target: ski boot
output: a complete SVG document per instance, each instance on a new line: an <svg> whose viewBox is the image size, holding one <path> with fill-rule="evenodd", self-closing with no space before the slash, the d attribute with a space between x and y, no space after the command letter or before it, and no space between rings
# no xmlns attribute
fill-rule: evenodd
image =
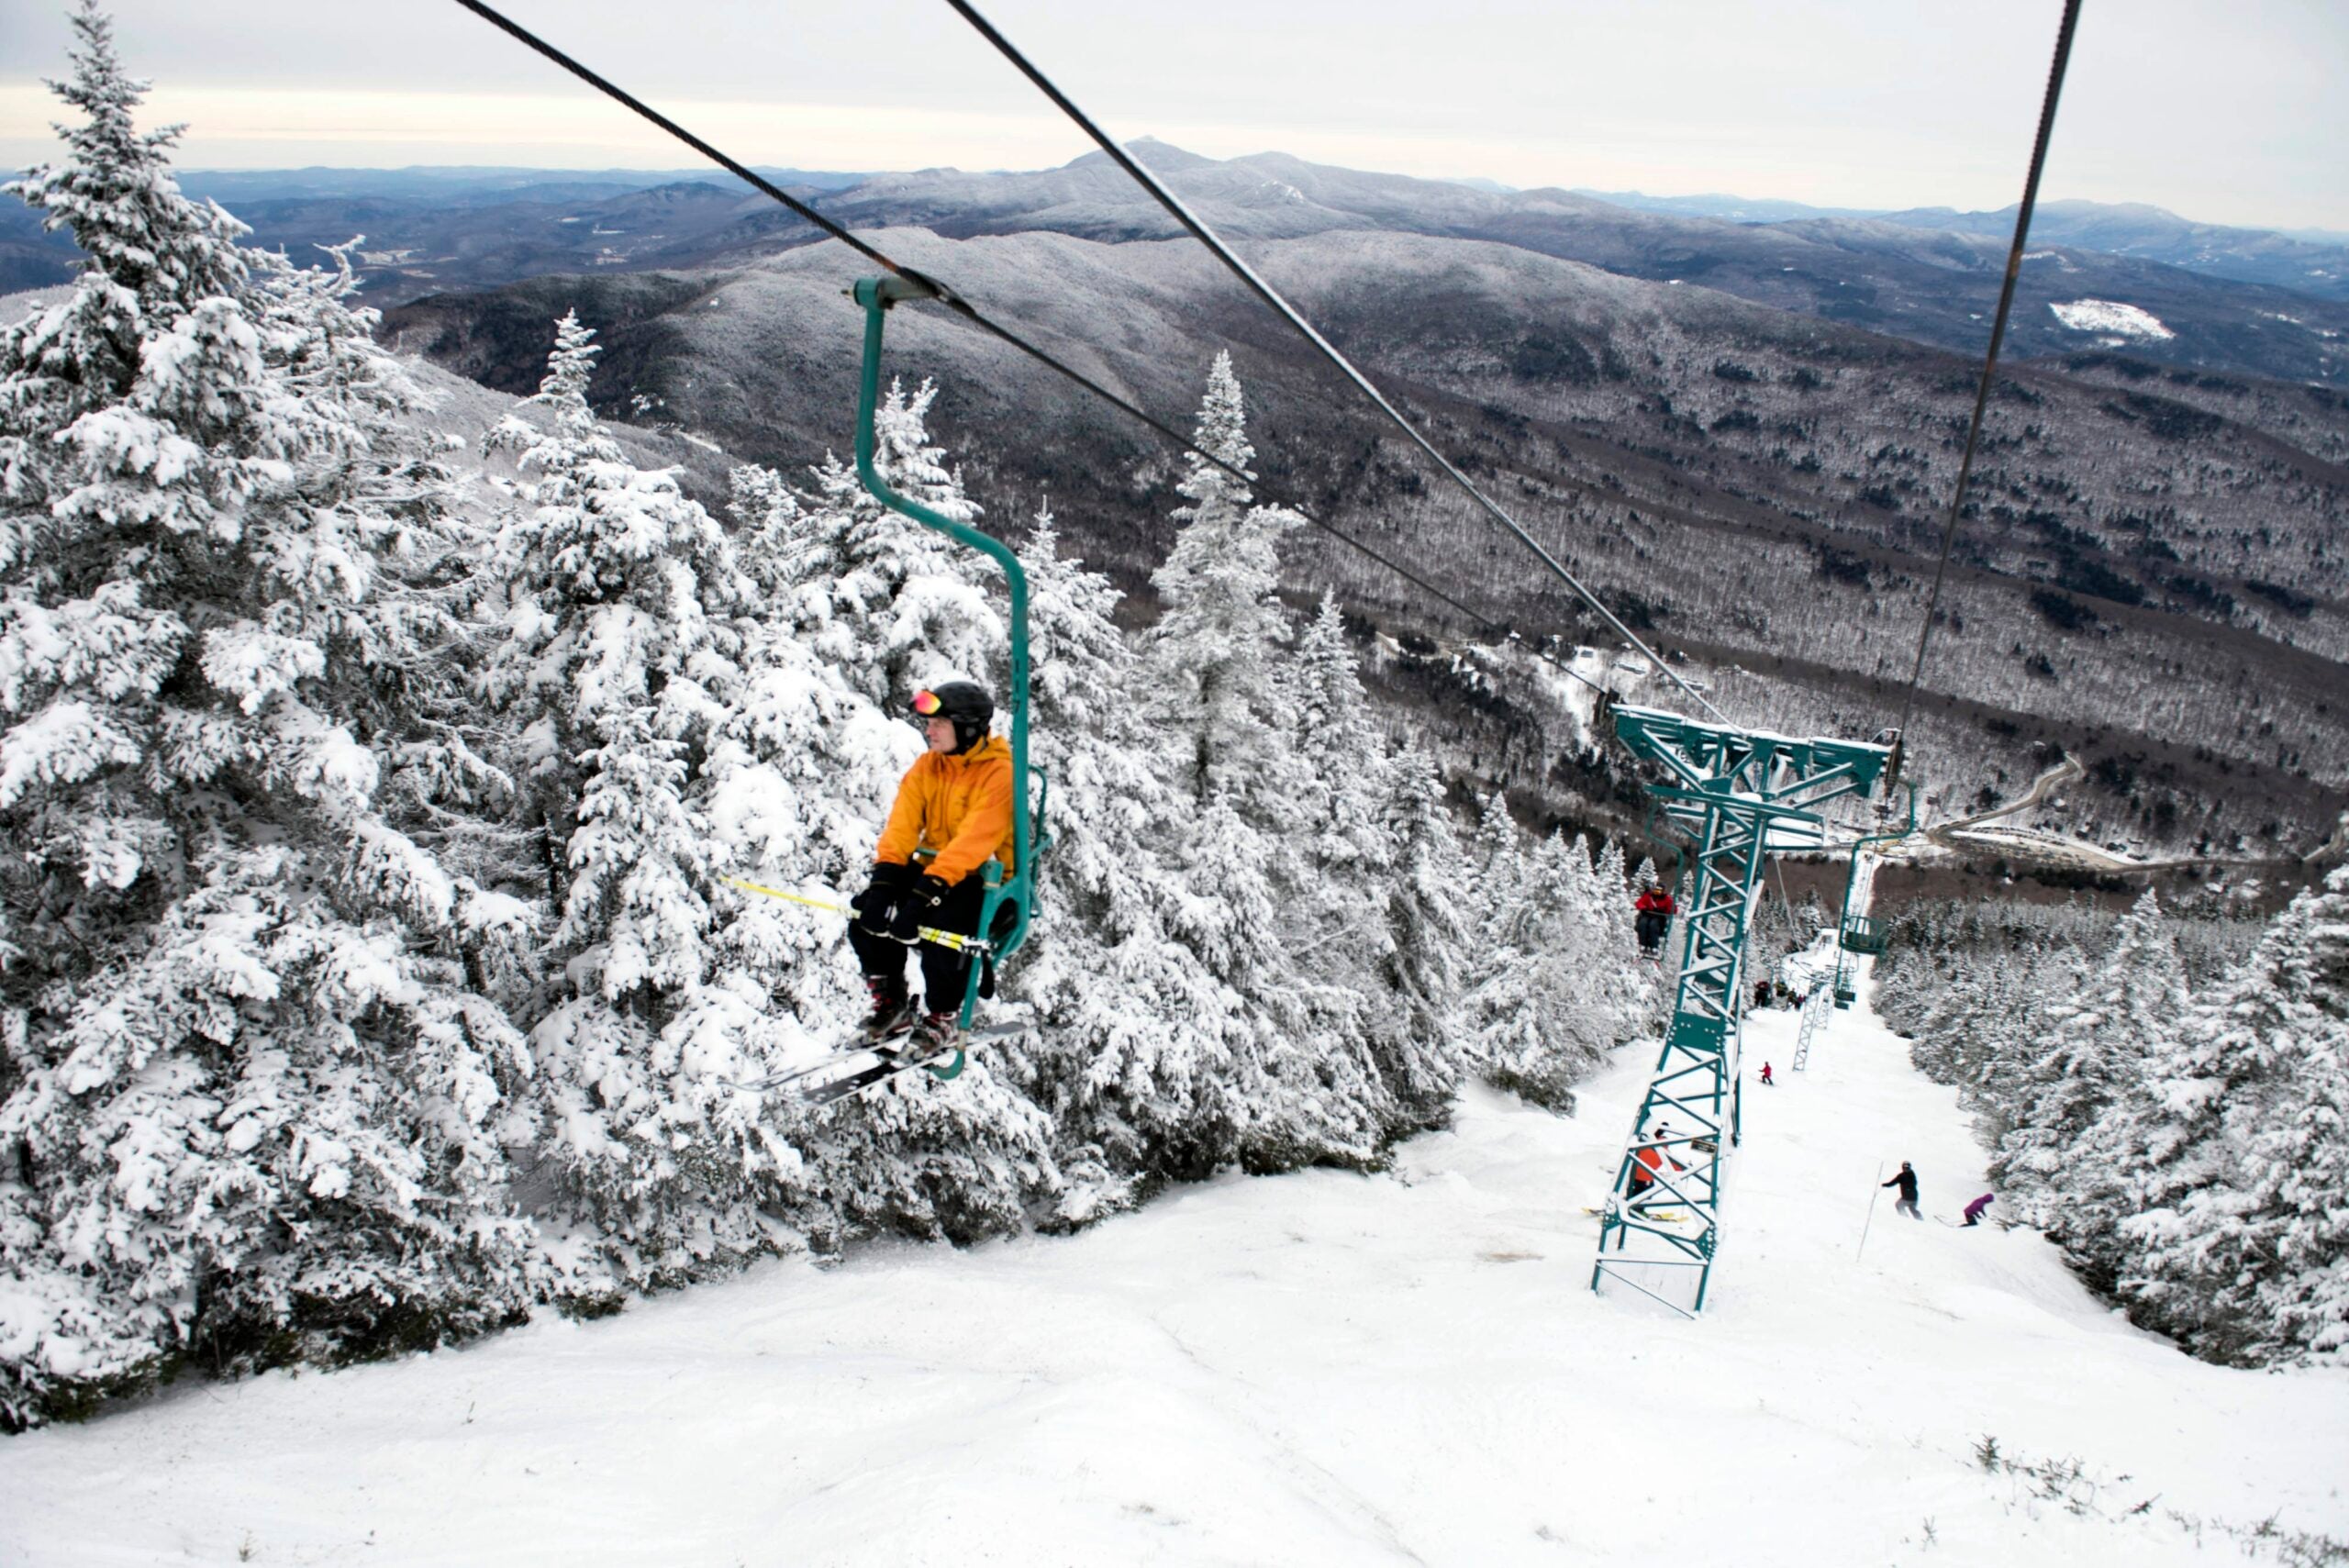
<svg viewBox="0 0 2349 1568"><path fill-rule="evenodd" d="M915 1026L915 1013L903 979L885 976L866 976L872 1008L858 1031L858 1042L868 1047L879 1046L900 1036Z"/></svg>
<svg viewBox="0 0 2349 1568"><path fill-rule="evenodd" d="M895 1054L907 1061L925 1061L959 1049L961 1039L958 1009L942 1012L924 1014L907 1034L891 1047Z"/></svg>

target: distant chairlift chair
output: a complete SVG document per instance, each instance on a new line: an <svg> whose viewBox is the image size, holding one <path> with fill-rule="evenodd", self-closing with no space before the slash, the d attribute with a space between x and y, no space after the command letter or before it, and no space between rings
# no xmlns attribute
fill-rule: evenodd
<svg viewBox="0 0 2349 1568"><path fill-rule="evenodd" d="M1887 940L1883 922L1865 916L1849 916L1844 919L1840 937L1841 946L1844 951L1868 956L1881 955L1887 951ZM1837 1009L1850 1009L1856 998L1855 989L1846 981L1844 969L1839 964L1835 977L1832 1003Z"/></svg>

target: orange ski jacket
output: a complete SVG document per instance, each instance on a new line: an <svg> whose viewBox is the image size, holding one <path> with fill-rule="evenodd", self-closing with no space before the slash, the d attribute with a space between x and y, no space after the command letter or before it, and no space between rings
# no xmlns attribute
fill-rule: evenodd
<svg viewBox="0 0 2349 1568"><path fill-rule="evenodd" d="M952 886L993 858L1002 862L1008 873L1014 869L1013 771L1009 743L991 735L960 756L925 751L905 774L875 851L876 863L914 863L918 851L933 854L924 870Z"/></svg>
<svg viewBox="0 0 2349 1568"><path fill-rule="evenodd" d="M1663 1153L1659 1147L1644 1146L1633 1149L1632 1155L1636 1164L1631 1174L1631 1184L1635 1191L1644 1187L1662 1176L1664 1164L1669 1163L1675 1173L1685 1173L1689 1167Z"/></svg>

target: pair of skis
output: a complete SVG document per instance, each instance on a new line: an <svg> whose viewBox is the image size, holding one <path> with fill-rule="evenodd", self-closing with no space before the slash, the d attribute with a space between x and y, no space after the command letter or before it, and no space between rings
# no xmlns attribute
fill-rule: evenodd
<svg viewBox="0 0 2349 1568"><path fill-rule="evenodd" d="M807 1066L745 1080L728 1080L729 1086L747 1092L784 1095L811 1106L827 1105L863 1092L907 1072L922 1068L945 1080L962 1072L964 1047L971 1042L1015 1038L1030 1031L1027 1022L1010 1022L961 1030L951 1042L928 1046L918 1043L910 1026L885 1039L836 1051Z"/></svg>

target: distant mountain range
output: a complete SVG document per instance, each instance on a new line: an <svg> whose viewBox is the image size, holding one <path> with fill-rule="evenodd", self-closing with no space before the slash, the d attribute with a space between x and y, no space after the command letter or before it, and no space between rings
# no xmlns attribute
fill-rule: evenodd
<svg viewBox="0 0 2349 1568"><path fill-rule="evenodd" d="M2334 301L2349 300L2349 236L2315 231L2299 233L2203 224L2148 205L2047 200L2035 207L2031 243L2068 247L2153 261L2213 276L2291 289ZM1632 209L1755 224L1789 224L1821 219L1859 219L2010 243L2017 215L2016 206L1987 212L1961 212L1946 206L1888 210L1813 207L1799 203L1713 195L1675 197L1578 190L1575 194Z"/></svg>
<svg viewBox="0 0 2349 1568"><path fill-rule="evenodd" d="M194 197L214 199L234 210L238 202L334 198L451 202L479 206L517 199L554 200L564 191L576 193L576 199L601 200L616 193L687 183L713 183L748 195L751 187L727 173L704 167L674 171L615 170L555 172L519 168L419 166L395 170L308 168L292 171L195 171L179 175L182 189ZM868 174L753 166L753 172L784 187L835 191L862 183Z"/></svg>
<svg viewBox="0 0 2349 1568"><path fill-rule="evenodd" d="M1571 194L1631 209L1696 217L1709 217L1745 223L1768 223L1821 217L1875 218L1885 215L1882 209L1818 207L1793 201L1711 194L1679 196L1657 196L1640 192L1610 192L1575 187Z"/></svg>
<svg viewBox="0 0 2349 1568"><path fill-rule="evenodd" d="M1699 284L1761 304L1974 354L1982 349L2003 271L2013 214L1961 214L1941 208L1869 217L1720 197L1606 199L1556 189L1524 191L1332 168L1275 153L1216 161L1146 139L1135 150L1213 224L1243 241L1381 231L1497 242L1653 282ZM540 275L737 266L818 238L814 228L727 175L420 169L187 175L186 189L218 199L254 228L259 242L304 255L363 232L369 299L384 306L431 294L478 291ZM2007 351L2021 359L2104 348L2195 371L2349 385L2349 252L2271 234L2192 224L2150 208L2054 202L2042 208ZM1095 152L1058 169L1001 174L943 170L874 175L775 169L770 176L852 229L923 227L948 237L1045 231L1114 242L1172 237L1180 230L1105 157ZM71 247L37 230L24 208L0 208L0 288L30 286L65 276ZM1742 218L1697 212L1716 204Z"/></svg>
<svg viewBox="0 0 2349 1568"><path fill-rule="evenodd" d="M254 229L253 243L315 260L317 246L339 244L364 234L368 298L382 305L434 293L490 287L551 272L668 264L690 258L704 236L751 212L772 209L769 200L723 171L565 171L422 167L395 170L301 169L289 171L182 172L178 181L187 195L217 201ZM0 200L0 293L44 286L70 276L78 252L68 237L42 232L37 214L13 200ZM762 167L755 172L803 199L859 183L863 174Z"/></svg>

